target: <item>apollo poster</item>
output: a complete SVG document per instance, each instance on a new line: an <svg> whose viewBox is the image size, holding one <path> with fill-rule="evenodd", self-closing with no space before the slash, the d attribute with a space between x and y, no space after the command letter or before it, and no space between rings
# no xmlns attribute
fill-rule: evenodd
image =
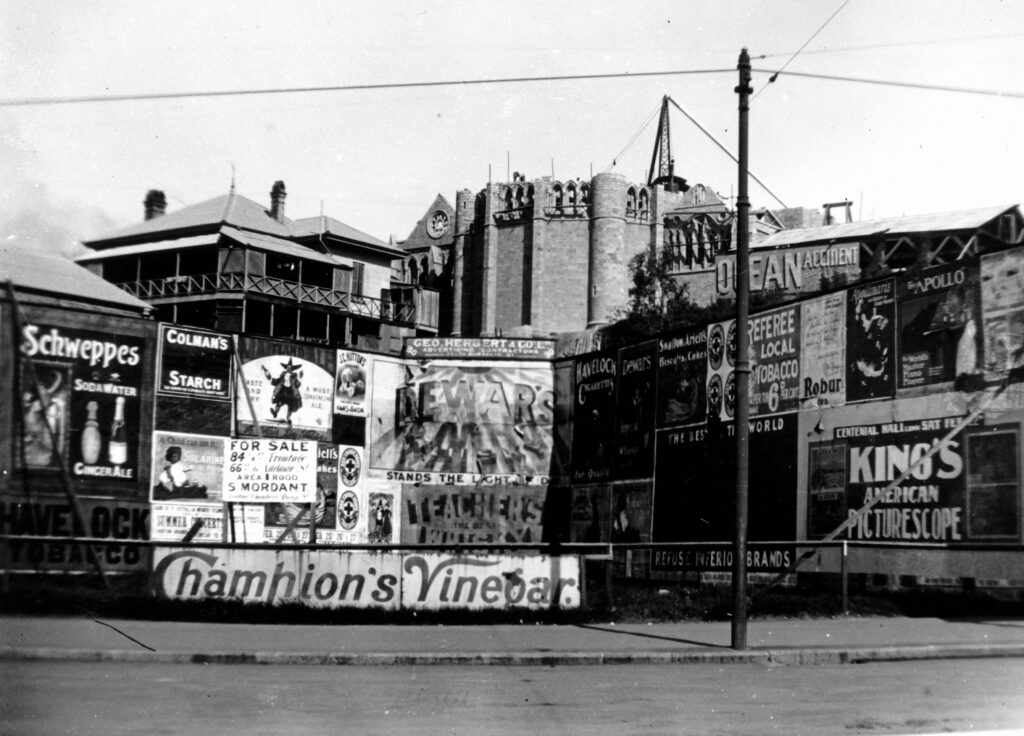
<svg viewBox="0 0 1024 736"><path fill-rule="evenodd" d="M139 440L142 428L141 411L142 370L145 347L143 338L127 335L102 333L70 328L60 325L30 323L23 327L21 352L30 362L45 398L38 397L28 369L22 370L20 398L21 428L25 448L15 453L16 461L30 468L57 472L65 463L73 479L92 492L102 488L103 495L133 493L139 476Z"/></svg>
<svg viewBox="0 0 1024 736"><path fill-rule="evenodd" d="M337 350L337 374L334 394L335 398L334 413L346 416L366 417L367 413L367 381L370 374L369 355L347 350Z"/></svg>
<svg viewBox="0 0 1024 736"><path fill-rule="evenodd" d="M981 376L983 340L981 325L979 274L977 264L960 261L903 275L898 279L898 294L899 388L913 388L955 381L964 386L972 376Z"/></svg>
<svg viewBox="0 0 1024 736"><path fill-rule="evenodd" d="M984 367L990 379L999 380L1005 377L1007 372L1024 367L1024 249L1015 249L982 256L980 265L982 310L984 317Z"/></svg>
<svg viewBox="0 0 1024 736"><path fill-rule="evenodd" d="M934 543L951 543L966 540L964 435L958 436L929 458L918 464L940 439L961 421L960 417L838 427L834 430L835 444L845 447L845 489L847 513L851 516L868 501L884 494L882 498L848 530L847 538L856 540ZM915 465L911 475L897 487L888 489L891 482ZM823 527L813 518L810 525L819 530ZM814 479L818 471L812 465L809 476Z"/></svg>
<svg viewBox="0 0 1024 736"><path fill-rule="evenodd" d="M572 476L574 483L591 483L610 479L614 460L615 436L615 394L618 363L615 352L590 353L577 359L573 362L574 376L574 387L572 395L573 417Z"/></svg>
<svg viewBox="0 0 1024 736"><path fill-rule="evenodd" d="M336 351L294 343L285 343L242 337L239 342L239 353L244 383L235 389L236 418L239 435L298 438L331 441L334 398Z"/></svg>
<svg viewBox="0 0 1024 736"><path fill-rule="evenodd" d="M704 422L707 411L706 386L707 376L707 328L701 328L659 338L657 400L657 428L663 428Z"/></svg>
<svg viewBox="0 0 1024 736"><path fill-rule="evenodd" d="M225 402L229 402L232 397L232 339L230 335L165 323L160 325L158 348L158 375L156 391L158 395L195 398Z"/></svg>
<svg viewBox="0 0 1024 736"><path fill-rule="evenodd" d="M800 307L790 306L750 316L748 324L750 368L749 399L750 417L798 410L799 406L800 390Z"/></svg>
<svg viewBox="0 0 1024 736"><path fill-rule="evenodd" d="M405 484L402 491L404 511L400 540L405 544L539 543L542 539L544 506L547 488L538 486L507 486L496 488L469 486L445 486Z"/></svg>
<svg viewBox="0 0 1024 736"><path fill-rule="evenodd" d="M731 420L735 413L736 388L735 384L736 334L735 319L708 325L707 350L708 361L706 394L707 398L707 417L727 421Z"/></svg>
<svg viewBox="0 0 1024 736"><path fill-rule="evenodd" d="M831 407L844 405L846 398L846 378L845 361L846 339L846 292L839 292L808 300L801 305L800 326L800 373L801 377L800 408Z"/></svg>
<svg viewBox="0 0 1024 736"><path fill-rule="evenodd" d="M192 434L157 431L153 433L151 478L152 484L152 500L169 503L180 502L193 503L198 500L221 501L223 493L223 477L225 438Z"/></svg>
<svg viewBox="0 0 1024 736"><path fill-rule="evenodd" d="M373 419L370 424L370 473L381 479L410 483L472 485L547 485L551 460L554 401L552 369L550 363L433 361L417 364L393 364L380 359L374 361L373 394Z"/></svg>
<svg viewBox="0 0 1024 736"><path fill-rule="evenodd" d="M620 479L649 477L652 473L654 447L657 368L657 340L620 349L616 400L615 451L614 477Z"/></svg>
<svg viewBox="0 0 1024 736"><path fill-rule="evenodd" d="M893 397L895 388L896 374L895 316L895 285L892 278L862 286L855 286L848 289L846 350L847 370L847 401L852 402Z"/></svg>

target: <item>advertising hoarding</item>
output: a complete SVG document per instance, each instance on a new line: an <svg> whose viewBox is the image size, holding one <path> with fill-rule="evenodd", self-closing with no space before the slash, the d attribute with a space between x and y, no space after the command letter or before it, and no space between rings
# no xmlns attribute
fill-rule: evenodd
<svg viewBox="0 0 1024 736"><path fill-rule="evenodd" d="M841 406L846 402L846 295L844 291L805 301L801 306L800 367L801 382L800 407L804 409Z"/></svg>
<svg viewBox="0 0 1024 736"><path fill-rule="evenodd" d="M657 415L656 424L659 429L703 422L707 414L706 384L708 363L707 352L707 328L700 328L662 337L658 340L657 397Z"/></svg>
<svg viewBox="0 0 1024 736"><path fill-rule="evenodd" d="M153 501L170 502L180 500L193 502L198 499L218 501L222 498L225 438L209 436L157 431L153 433L152 496Z"/></svg>
<svg viewBox="0 0 1024 736"><path fill-rule="evenodd" d="M981 324L979 272L976 263L955 262L903 275L898 279L899 341L899 388L911 388L952 381L979 373L982 361L983 338Z"/></svg>
<svg viewBox="0 0 1024 736"><path fill-rule="evenodd" d="M750 316L748 328L750 369L749 396L750 415L754 416L792 411L799 409L800 390L800 308L795 305Z"/></svg>
<svg viewBox="0 0 1024 736"><path fill-rule="evenodd" d="M508 486L493 488L457 486L434 486L405 484L402 493L404 514L401 532L402 542L408 544L528 543L541 541L543 514L547 488L536 486Z"/></svg>
<svg viewBox="0 0 1024 736"><path fill-rule="evenodd" d="M620 349L616 400L615 457L614 478L621 479L648 477L652 474L653 464L657 375L657 341L651 341Z"/></svg>
<svg viewBox="0 0 1024 736"><path fill-rule="evenodd" d="M884 398L890 398L894 395L896 375L895 316L895 286L892 278L863 286L856 286L847 290L847 318L846 347L847 369L846 375L847 401L852 402Z"/></svg>
<svg viewBox="0 0 1024 736"><path fill-rule="evenodd" d="M335 369L336 351L294 343L285 343L242 337L239 341L239 354L244 383L236 388L236 422L239 435L261 435L265 437L289 437L331 441L334 406Z"/></svg>
<svg viewBox="0 0 1024 736"><path fill-rule="evenodd" d="M317 480L317 442L310 440L267 439L252 439L241 438L228 440L225 450L223 500L235 502L264 503L272 502L287 503L312 503L316 502Z"/></svg>
<svg viewBox="0 0 1024 736"><path fill-rule="evenodd" d="M158 395L186 397L228 402L232 399L232 339L230 335L167 323L160 325L158 347L158 372L156 390Z"/></svg>
<svg viewBox="0 0 1024 736"><path fill-rule="evenodd" d="M149 551L147 546L127 543L150 539L150 510L148 504L85 498L78 499L84 515L84 528L78 526L71 506L65 499L39 498L29 501L17 501L8 498L0 501L0 532L12 536L4 542L8 569L54 572L95 571L83 544L68 542L19 539L19 535L53 537L88 537L105 540L91 546L107 570L113 572L136 572L148 569Z"/></svg>
<svg viewBox="0 0 1024 736"><path fill-rule="evenodd" d="M414 365L390 365L387 361L375 360L373 391L374 420L371 424L370 471L376 477L398 482L432 484L547 485L551 459L554 402L552 368L548 363L467 363L441 360ZM384 394L390 382L395 387L389 402ZM393 426L385 418L395 417Z"/></svg>
<svg viewBox="0 0 1024 736"><path fill-rule="evenodd" d="M63 459L73 478L91 484L120 489L119 493L132 492L139 476L139 440L141 425L142 366L145 344L143 338L76 329L61 325L29 323L23 327L21 351L30 360L37 380L46 396L46 407L37 395L28 370L21 373L21 423L24 439L24 452L16 453L16 460L31 469L58 471Z"/></svg>
<svg viewBox="0 0 1024 736"><path fill-rule="evenodd" d="M572 455L573 481L587 483L610 479L614 461L615 433L615 397L618 362L615 352L590 353L574 361L573 422L573 444Z"/></svg>

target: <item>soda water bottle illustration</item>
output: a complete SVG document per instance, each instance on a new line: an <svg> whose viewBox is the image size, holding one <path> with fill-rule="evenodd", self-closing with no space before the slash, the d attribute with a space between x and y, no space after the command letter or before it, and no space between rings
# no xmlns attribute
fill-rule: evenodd
<svg viewBox="0 0 1024 736"><path fill-rule="evenodd" d="M101 439L98 425L97 416L98 405L96 401L90 401L87 405L87 417L81 438L81 443L82 459L85 464L94 464L97 462L101 448Z"/></svg>
<svg viewBox="0 0 1024 736"><path fill-rule="evenodd" d="M108 453L110 464L121 465L127 461L127 436L124 417L124 397L117 397L115 404L115 412L111 430Z"/></svg>

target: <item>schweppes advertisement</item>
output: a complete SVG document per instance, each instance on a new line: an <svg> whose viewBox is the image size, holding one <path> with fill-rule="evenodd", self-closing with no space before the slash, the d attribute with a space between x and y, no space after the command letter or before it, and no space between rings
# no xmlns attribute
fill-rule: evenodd
<svg viewBox="0 0 1024 736"><path fill-rule="evenodd" d="M141 388L144 339L128 335L99 333L54 325L28 324L23 327L21 352L28 360L44 396L38 396L27 369L21 375L22 419L25 437L24 461L27 467L58 470L62 456L74 478L135 482L138 476L138 449L140 426Z"/></svg>
<svg viewBox="0 0 1024 736"><path fill-rule="evenodd" d="M231 369L232 343L229 335L171 324L160 324L157 393L161 395L184 396L222 401L231 401Z"/></svg>

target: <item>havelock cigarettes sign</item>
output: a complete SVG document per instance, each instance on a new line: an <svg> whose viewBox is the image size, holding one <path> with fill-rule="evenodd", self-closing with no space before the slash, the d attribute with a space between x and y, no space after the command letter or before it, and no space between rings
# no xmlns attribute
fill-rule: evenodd
<svg viewBox="0 0 1024 736"><path fill-rule="evenodd" d="M316 498L317 441L312 440L262 439L231 439L225 453L223 500L253 503L282 502L287 503L313 503Z"/></svg>

